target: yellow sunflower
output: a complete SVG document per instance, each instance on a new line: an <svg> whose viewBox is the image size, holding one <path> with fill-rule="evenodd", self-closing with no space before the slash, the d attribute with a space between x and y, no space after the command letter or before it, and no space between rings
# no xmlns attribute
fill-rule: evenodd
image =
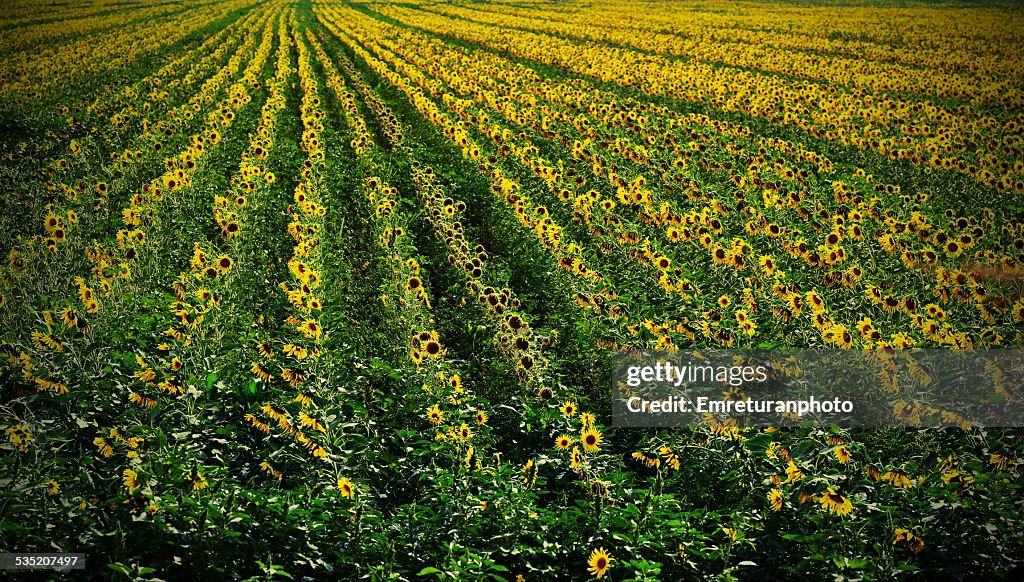
<svg viewBox="0 0 1024 582"><path fill-rule="evenodd" d="M848 499L831 487L829 487L825 493L821 495L819 502L824 509L838 516L844 516L852 513L852 502Z"/></svg>
<svg viewBox="0 0 1024 582"><path fill-rule="evenodd" d="M592 453L597 451L602 440L602 434L595 428L591 427L584 430L581 435L581 442L585 450Z"/></svg>
<svg viewBox="0 0 1024 582"><path fill-rule="evenodd" d="M592 551L588 560L588 572L600 580L608 571L613 560L608 551L603 548L597 548Z"/></svg>
<svg viewBox="0 0 1024 582"><path fill-rule="evenodd" d="M348 498L353 498L355 494L355 490L354 486L351 481L344 477L337 478L337 487L342 496Z"/></svg>

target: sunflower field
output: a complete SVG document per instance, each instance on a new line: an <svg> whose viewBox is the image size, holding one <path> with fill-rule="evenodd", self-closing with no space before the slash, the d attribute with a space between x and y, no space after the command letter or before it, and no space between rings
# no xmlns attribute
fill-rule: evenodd
<svg viewBox="0 0 1024 582"><path fill-rule="evenodd" d="M771 427L635 428L613 424L611 353L691 348L1024 350L1024 11L1019 4L910 1L345 0L8 0L0 20L0 553L82 553L84 571L34 571L41 579L191 580L757 580L1020 579L1024 568L1024 430L976 426L909 398L893 409L892 428L857 429L817 422ZM1019 405L1022 387L1006 380L999 393Z"/></svg>

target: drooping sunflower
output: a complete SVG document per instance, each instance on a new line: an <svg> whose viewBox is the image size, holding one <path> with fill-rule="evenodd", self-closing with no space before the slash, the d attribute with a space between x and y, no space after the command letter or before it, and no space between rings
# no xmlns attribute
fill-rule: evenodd
<svg viewBox="0 0 1024 582"><path fill-rule="evenodd" d="M129 494L133 493L140 487L137 480L138 476L137 472L131 469L125 469L123 472L123 481L124 487L128 490Z"/></svg>
<svg viewBox="0 0 1024 582"><path fill-rule="evenodd" d="M580 421L584 427L589 427L593 426L596 421L596 417L592 412L580 413Z"/></svg>
<svg viewBox="0 0 1024 582"><path fill-rule="evenodd" d="M274 352L272 348L267 342L261 342L257 344L257 349L262 357L268 359L273 358Z"/></svg>
<svg viewBox="0 0 1024 582"><path fill-rule="evenodd" d="M914 554L920 553L924 549L925 544L922 538L914 534L910 531L904 528L897 528L895 531L895 535L892 544L896 545L900 543L905 543L910 551Z"/></svg>
<svg viewBox="0 0 1024 582"><path fill-rule="evenodd" d="M61 316L64 326L70 329L71 328L77 327L78 321L78 317L74 310L70 308L65 308L60 311Z"/></svg>
<svg viewBox="0 0 1024 582"><path fill-rule="evenodd" d="M588 572L600 580L608 571L611 565L613 559L606 549L600 547L593 550L588 560Z"/></svg>
<svg viewBox="0 0 1024 582"><path fill-rule="evenodd" d="M849 463L852 459L852 455L848 448L844 445L840 445L833 450L833 452L836 458L841 464L845 464Z"/></svg>
<svg viewBox="0 0 1024 582"><path fill-rule="evenodd" d="M914 487L915 481L911 479L906 475L897 471L888 471L881 475L880 480L884 482L888 483L894 487L904 489L909 489Z"/></svg>
<svg viewBox="0 0 1024 582"><path fill-rule="evenodd" d="M786 468L787 482L796 482L802 480L805 476L804 472L791 460Z"/></svg>
<svg viewBox="0 0 1024 582"><path fill-rule="evenodd" d="M825 493L821 495L819 502L824 509L838 516L844 516L852 513L852 502L830 486Z"/></svg>

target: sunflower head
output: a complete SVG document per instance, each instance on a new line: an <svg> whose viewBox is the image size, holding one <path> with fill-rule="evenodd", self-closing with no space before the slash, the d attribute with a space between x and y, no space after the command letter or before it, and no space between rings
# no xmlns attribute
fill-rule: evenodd
<svg viewBox="0 0 1024 582"><path fill-rule="evenodd" d="M349 499L353 498L355 494L355 490L354 486L351 481L344 477L337 478L337 487L340 494L344 497Z"/></svg>
<svg viewBox="0 0 1024 582"><path fill-rule="evenodd" d="M601 433L595 428L591 427L584 430L581 434L580 440L587 452L596 452L598 449L603 437Z"/></svg>
<svg viewBox="0 0 1024 582"><path fill-rule="evenodd" d="M588 560L588 572L600 580L608 571L613 560L610 554L606 549L600 547L593 550Z"/></svg>

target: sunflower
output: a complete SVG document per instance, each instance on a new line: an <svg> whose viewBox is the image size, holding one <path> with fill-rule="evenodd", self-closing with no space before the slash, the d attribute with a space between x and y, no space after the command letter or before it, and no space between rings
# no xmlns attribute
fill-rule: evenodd
<svg viewBox="0 0 1024 582"><path fill-rule="evenodd" d="M647 467L652 468L656 468L661 466L661 460L656 456L649 456L642 452L638 451L633 453L632 454L632 458L640 462L644 463Z"/></svg>
<svg viewBox="0 0 1024 582"><path fill-rule="evenodd" d="M747 320L740 323L739 326L740 331L747 335L753 335L756 333L757 327L753 322Z"/></svg>
<svg viewBox="0 0 1024 582"><path fill-rule="evenodd" d="M577 406L575 402L570 401L566 401L560 408L562 414L569 417L574 416L577 410Z"/></svg>
<svg viewBox="0 0 1024 582"><path fill-rule="evenodd" d="M439 405L435 404L433 407L427 410L426 416L429 421L436 425L442 424L444 420L444 413L440 410Z"/></svg>
<svg viewBox="0 0 1024 582"><path fill-rule="evenodd" d="M528 354L523 354L519 360L519 366L524 369L528 370L532 369L534 365L534 361L532 357Z"/></svg>
<svg viewBox="0 0 1024 582"><path fill-rule="evenodd" d="M1001 454L990 454L990 463L996 466L1001 471L1013 470L1017 463L1013 459Z"/></svg>
<svg viewBox="0 0 1024 582"><path fill-rule="evenodd" d="M564 450L569 448L569 447L576 442L573 438L567 435L562 435L557 437L555 441L555 446L560 449Z"/></svg>
<svg viewBox="0 0 1024 582"><path fill-rule="evenodd" d="M353 498L355 494L354 486L351 481L344 477L337 478L337 487L340 493L344 497L349 498Z"/></svg>
<svg viewBox="0 0 1024 582"><path fill-rule="evenodd" d="M914 487L915 482L906 475L896 471L888 471L881 475L880 480L884 482L888 483L894 487L902 489L909 489Z"/></svg>
<svg viewBox="0 0 1024 582"><path fill-rule="evenodd" d="M258 362L254 362L250 369L252 373L260 377L263 381L268 382L272 379L270 373L263 369Z"/></svg>
<svg viewBox="0 0 1024 582"><path fill-rule="evenodd" d="M267 359L273 358L274 352L270 345L265 342L261 342L257 344L257 349L261 356Z"/></svg>
<svg viewBox="0 0 1024 582"><path fill-rule="evenodd" d="M903 542L906 542L909 550L914 554L916 554L923 550L925 545L923 539L904 528L899 528L895 530L895 536L893 541L893 545Z"/></svg>
<svg viewBox="0 0 1024 582"><path fill-rule="evenodd" d="M60 313L63 323L65 327L70 329L76 327L79 319L77 315L72 308L63 308Z"/></svg>
<svg viewBox="0 0 1024 582"><path fill-rule="evenodd" d="M889 313L894 313L900 310L901 302L898 298L890 296L886 296L882 301L883 310Z"/></svg>
<svg viewBox="0 0 1024 582"><path fill-rule="evenodd" d="M782 509L784 501L782 491L776 488L772 488L767 495L770 506L773 511L779 511Z"/></svg>
<svg viewBox="0 0 1024 582"><path fill-rule="evenodd" d="M427 356L433 358L439 358L442 354L442 349L440 343L434 339L427 341L424 348Z"/></svg>
<svg viewBox="0 0 1024 582"><path fill-rule="evenodd" d="M123 481L124 487L128 490L129 494L133 493L140 487L138 483L138 473L131 469L125 469L123 473Z"/></svg>
<svg viewBox="0 0 1024 582"><path fill-rule="evenodd" d="M786 468L787 482L796 482L801 480L805 477L805 473L791 460Z"/></svg>
<svg viewBox="0 0 1024 582"><path fill-rule="evenodd" d="M881 339L881 334L874 326L872 320L866 317L856 323L856 328L864 341Z"/></svg>
<svg viewBox="0 0 1024 582"><path fill-rule="evenodd" d="M829 487L825 493L821 495L819 502L824 509L838 516L844 516L852 513L852 502L848 499L831 487Z"/></svg>
<svg viewBox="0 0 1024 582"><path fill-rule="evenodd" d="M580 421L584 427L591 427L595 424L596 419L594 414L590 412L580 413Z"/></svg>
<svg viewBox="0 0 1024 582"><path fill-rule="evenodd" d="M488 416L484 410L478 410L476 414L476 423L479 425L485 425L488 420Z"/></svg>
<svg viewBox="0 0 1024 582"><path fill-rule="evenodd" d="M233 261L230 257L226 255L221 255L216 261L216 268L221 274L226 273L230 270L233 265Z"/></svg>
<svg viewBox="0 0 1024 582"><path fill-rule="evenodd" d="M535 471L536 467L535 462L531 459L529 459L520 470L524 473L529 474Z"/></svg>
<svg viewBox="0 0 1024 582"><path fill-rule="evenodd" d="M852 455L848 448L844 444L836 447L833 451L836 458L841 464L845 464L849 463L852 459Z"/></svg>
<svg viewBox="0 0 1024 582"><path fill-rule="evenodd" d="M592 453L597 451L602 440L602 434L595 428L591 427L586 429L582 432L580 440L583 445L585 450Z"/></svg>
<svg viewBox="0 0 1024 582"><path fill-rule="evenodd" d="M581 469L583 462L583 457L578 447L573 447L571 454L571 467L574 471L578 471Z"/></svg>
<svg viewBox="0 0 1024 582"><path fill-rule="evenodd" d="M608 571L613 560L608 551L603 548L598 548L592 551L588 560L588 572L600 580Z"/></svg>
<svg viewBox="0 0 1024 582"><path fill-rule="evenodd" d="M712 257L716 263L723 264L728 261L728 253L723 247L719 246L714 249Z"/></svg>
<svg viewBox="0 0 1024 582"><path fill-rule="evenodd" d="M55 229L59 227L60 223L60 218L55 214L51 210L47 215L44 220L44 229L48 234L52 233Z"/></svg>
<svg viewBox="0 0 1024 582"><path fill-rule="evenodd" d="M207 481L202 474L197 471L193 471L192 476L191 474L192 487L194 491L202 490L208 486L208 482Z"/></svg>

